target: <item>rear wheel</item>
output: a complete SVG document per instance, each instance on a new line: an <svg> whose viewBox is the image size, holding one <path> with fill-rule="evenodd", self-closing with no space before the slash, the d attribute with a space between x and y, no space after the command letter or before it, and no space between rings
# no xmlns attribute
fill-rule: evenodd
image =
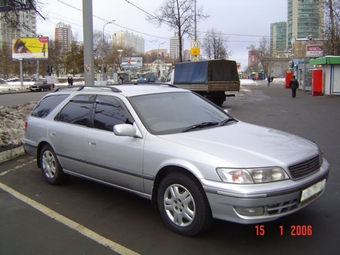
<svg viewBox="0 0 340 255"><path fill-rule="evenodd" d="M53 150L50 145L44 145L42 149L41 150L39 159L40 161L40 165L42 172L43 175L46 181L50 184L55 185L59 185L63 183L66 179L66 175L63 171Z"/></svg>
<svg viewBox="0 0 340 255"><path fill-rule="evenodd" d="M187 174L179 172L174 172L165 177L160 184L157 197L159 210L163 220L169 229L177 233L188 236L193 236L203 232L212 224L212 216L210 207L207 199L202 187L195 178Z"/></svg>

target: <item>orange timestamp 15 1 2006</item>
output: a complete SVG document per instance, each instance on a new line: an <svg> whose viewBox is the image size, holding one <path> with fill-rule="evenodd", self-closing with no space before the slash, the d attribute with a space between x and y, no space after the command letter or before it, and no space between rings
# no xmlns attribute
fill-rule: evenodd
<svg viewBox="0 0 340 255"><path fill-rule="evenodd" d="M310 225L291 225L288 234L289 232L290 236L312 236L313 232L312 226ZM255 232L256 236L266 236L265 225L256 225L255 228ZM282 225L280 225L279 228L279 232L282 237L285 233L285 227Z"/></svg>

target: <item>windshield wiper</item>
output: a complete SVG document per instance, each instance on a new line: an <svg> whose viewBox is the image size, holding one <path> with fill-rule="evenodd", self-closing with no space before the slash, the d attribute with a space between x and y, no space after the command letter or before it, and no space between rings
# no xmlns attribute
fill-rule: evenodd
<svg viewBox="0 0 340 255"><path fill-rule="evenodd" d="M186 132L192 130L201 128L211 126L217 125L220 123L218 122L201 122L203 123L195 124L184 129L182 132Z"/></svg>
<svg viewBox="0 0 340 255"><path fill-rule="evenodd" d="M237 120L231 117L229 118L224 120L218 123L220 124L217 125L222 126L228 123L228 122L235 121L237 122Z"/></svg>

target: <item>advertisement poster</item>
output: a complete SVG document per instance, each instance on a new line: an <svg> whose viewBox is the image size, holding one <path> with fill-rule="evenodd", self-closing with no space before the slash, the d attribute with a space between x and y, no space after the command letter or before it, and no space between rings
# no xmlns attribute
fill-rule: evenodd
<svg viewBox="0 0 340 255"><path fill-rule="evenodd" d="M143 65L143 58L141 57L122 57L121 62L121 68L124 69L141 69Z"/></svg>
<svg viewBox="0 0 340 255"><path fill-rule="evenodd" d="M12 58L15 59L29 59L44 60L48 59L48 42L49 38L47 37L34 37L32 38L16 38L12 40Z"/></svg>

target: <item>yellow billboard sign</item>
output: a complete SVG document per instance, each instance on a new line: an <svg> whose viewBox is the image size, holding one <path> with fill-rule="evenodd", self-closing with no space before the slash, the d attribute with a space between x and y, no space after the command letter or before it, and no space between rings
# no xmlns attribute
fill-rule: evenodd
<svg viewBox="0 0 340 255"><path fill-rule="evenodd" d="M48 59L48 42L49 38L47 37L34 37L32 38L16 38L12 40L12 58L15 59Z"/></svg>

